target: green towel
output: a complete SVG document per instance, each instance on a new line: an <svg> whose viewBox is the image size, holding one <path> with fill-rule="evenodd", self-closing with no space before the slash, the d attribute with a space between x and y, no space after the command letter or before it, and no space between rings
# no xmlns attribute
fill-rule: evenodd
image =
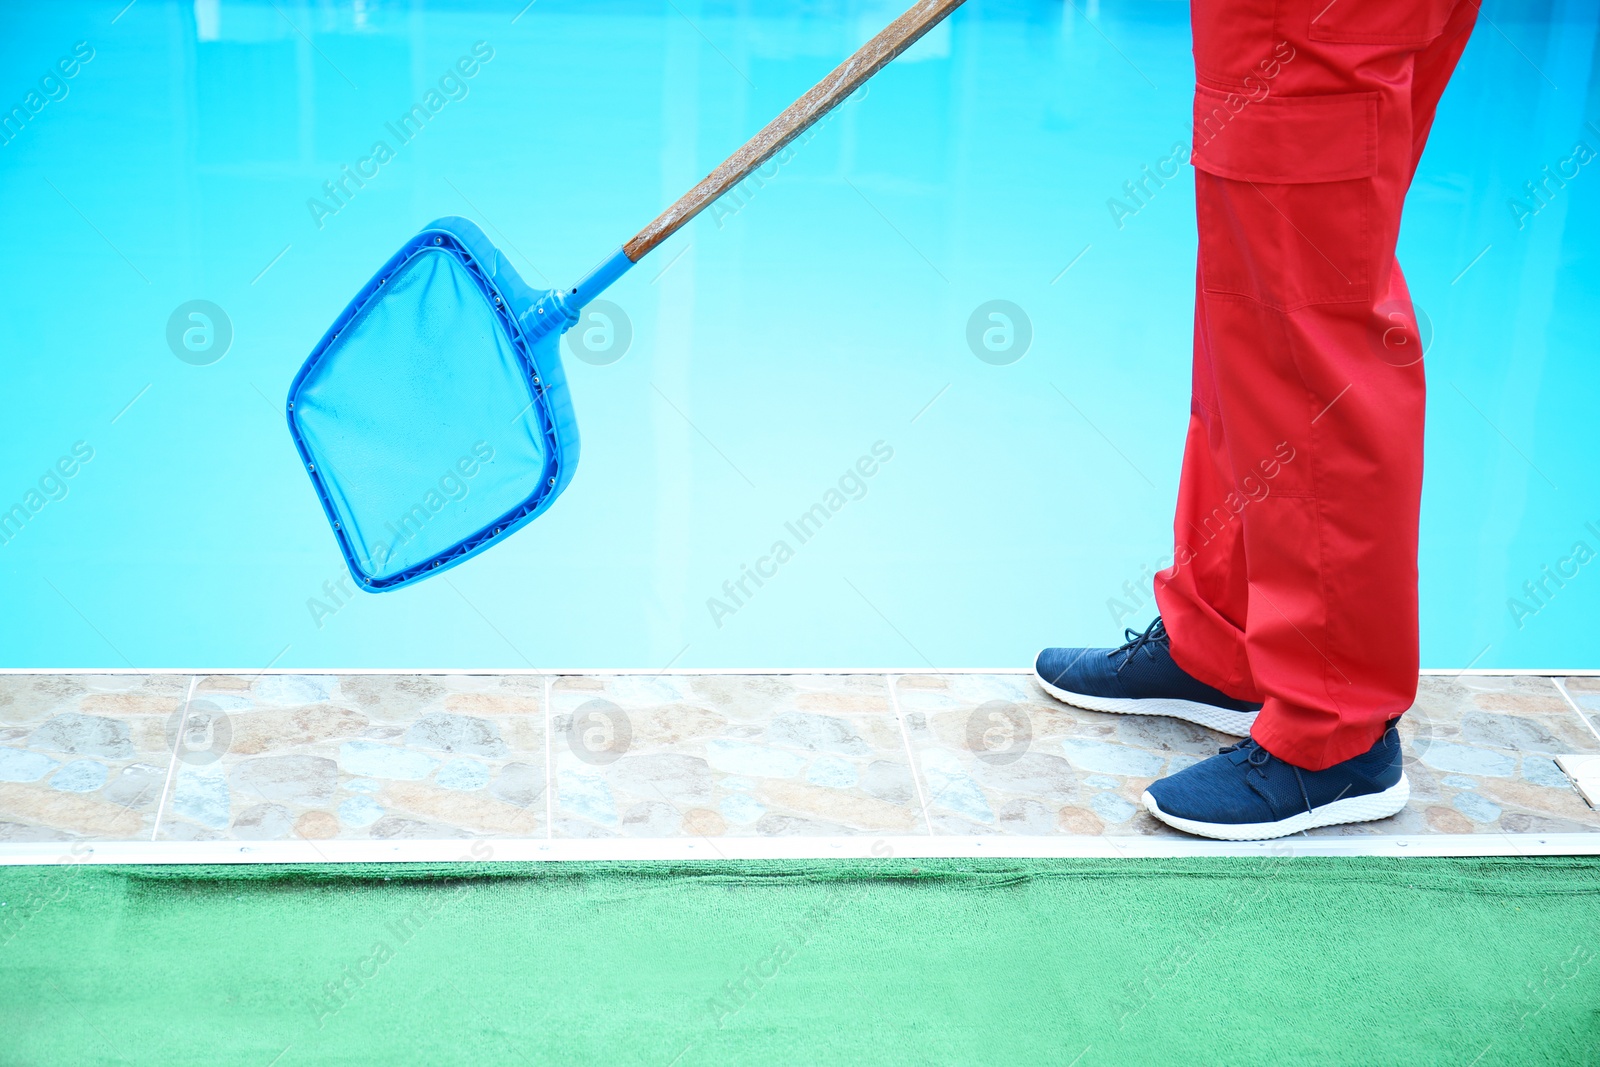
<svg viewBox="0 0 1600 1067"><path fill-rule="evenodd" d="M349 1064L872 1065L1456 1064L1600 1064L1600 862L1588 859L1264 859L565 863L123 868L0 867L0 1064L298 1065Z"/></svg>

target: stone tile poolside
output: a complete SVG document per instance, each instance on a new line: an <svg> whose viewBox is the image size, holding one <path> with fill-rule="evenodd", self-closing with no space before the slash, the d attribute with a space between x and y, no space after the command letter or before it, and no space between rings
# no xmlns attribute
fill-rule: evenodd
<svg viewBox="0 0 1600 1067"><path fill-rule="evenodd" d="M1190 840L1153 820L1138 803L1148 782L1204 758L1234 739L1176 720L1102 714L1068 707L1046 696L1026 673L548 674L527 672L424 674L0 674L0 850L51 843L301 843L319 857L347 842L570 841L661 844L698 841L715 855L719 840L943 840L1032 842ZM1560 753L1600 753L1600 677L1426 675L1403 726L1412 803L1393 820L1312 831L1309 838L1382 839L1477 836L1503 850L1532 835L1600 835L1600 820L1553 760Z"/></svg>
<svg viewBox="0 0 1600 1067"><path fill-rule="evenodd" d="M556 830L564 836L829 836L927 833L911 766L886 677L869 675L562 677L553 684L551 701Z"/></svg>

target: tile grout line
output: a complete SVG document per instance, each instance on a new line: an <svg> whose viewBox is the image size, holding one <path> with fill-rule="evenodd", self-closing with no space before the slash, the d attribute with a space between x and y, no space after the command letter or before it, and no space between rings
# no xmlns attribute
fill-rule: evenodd
<svg viewBox="0 0 1600 1067"><path fill-rule="evenodd" d="M1600 735L1570 696L1560 678L1551 676L1549 680L1553 686L1561 695L1566 703L1577 715L1596 739L1600 741ZM1502 828L1499 832L1500 836L1515 849L1518 857L1525 857L1531 854L1520 843L1516 842L1515 837ZM1530 754L1518 750L1518 769L1525 767L1526 760ZM1569 774L1568 779L1575 791L1582 795L1582 791L1577 788L1577 784Z"/></svg>
<svg viewBox="0 0 1600 1067"><path fill-rule="evenodd" d="M553 719L551 705L552 679L546 675L543 680L543 692L544 738L546 779L545 791L546 840L553 840L553 801L554 783L552 767L552 745Z"/></svg>
<svg viewBox="0 0 1600 1067"><path fill-rule="evenodd" d="M924 820L925 829L930 837L935 836L922 783L922 774L910 741L908 729L898 697L895 675L885 674L885 679L888 686L891 702L900 730L908 761L908 766L913 778Z"/></svg>
<svg viewBox="0 0 1600 1067"><path fill-rule="evenodd" d="M1551 677L1551 681L1554 686L1561 694L1565 701L1585 725L1596 740L1600 740L1600 730L1597 730L1593 723L1573 698L1561 678Z"/></svg>
<svg viewBox="0 0 1600 1067"><path fill-rule="evenodd" d="M178 758L179 748L183 742L193 698L200 676L191 676L177 732L173 739L169 756L169 764L150 839L152 843L156 841L167 798L172 789Z"/></svg>

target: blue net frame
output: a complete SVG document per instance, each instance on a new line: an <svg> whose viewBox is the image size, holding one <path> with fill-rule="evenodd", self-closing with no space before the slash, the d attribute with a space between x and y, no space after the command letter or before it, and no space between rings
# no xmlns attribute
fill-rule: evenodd
<svg viewBox="0 0 1600 1067"><path fill-rule="evenodd" d="M394 590L463 562L497 543L543 513L570 483L580 453L578 432L558 347L562 331L532 318L545 312L539 305L553 294L529 287L476 225L456 216L432 222L398 250L356 295L317 344L291 383L285 410L290 432L354 580L369 592ZM340 381L341 343L391 292L387 284L426 255L443 252L460 268L449 280L467 279L466 296L451 296L456 302L482 300L482 308L462 306L464 313L480 318L486 310L515 355L527 396L513 398L535 422L542 461L535 476L530 455L509 459L517 481L530 487L517 503L487 516L456 508L443 524L450 543L420 560L386 568L386 558L374 558L369 533L384 517L341 480L337 465L325 453L328 426L340 430L337 408L316 409L316 392L333 380L346 396L362 390L360 375L370 375L370 367L345 373ZM380 454L387 446L396 471L405 470L407 440L422 440L432 427L400 424L415 417L415 404L388 418L382 386L366 392L363 416L370 425L375 414L381 423L374 446ZM451 345L455 358L476 356L472 349ZM485 359L500 359L504 353L485 351ZM305 422L307 410L315 411L313 426ZM484 375L485 382L503 370Z"/></svg>

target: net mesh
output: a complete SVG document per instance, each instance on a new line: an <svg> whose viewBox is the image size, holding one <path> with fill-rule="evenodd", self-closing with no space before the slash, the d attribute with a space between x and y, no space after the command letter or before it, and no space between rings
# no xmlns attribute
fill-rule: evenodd
<svg viewBox="0 0 1600 1067"><path fill-rule="evenodd" d="M303 381L296 397L298 428L357 563L374 580L395 576L488 529L537 491L545 474L547 447L534 407L534 388L500 317L470 271L450 251L425 247L399 267L336 338Z"/></svg>

